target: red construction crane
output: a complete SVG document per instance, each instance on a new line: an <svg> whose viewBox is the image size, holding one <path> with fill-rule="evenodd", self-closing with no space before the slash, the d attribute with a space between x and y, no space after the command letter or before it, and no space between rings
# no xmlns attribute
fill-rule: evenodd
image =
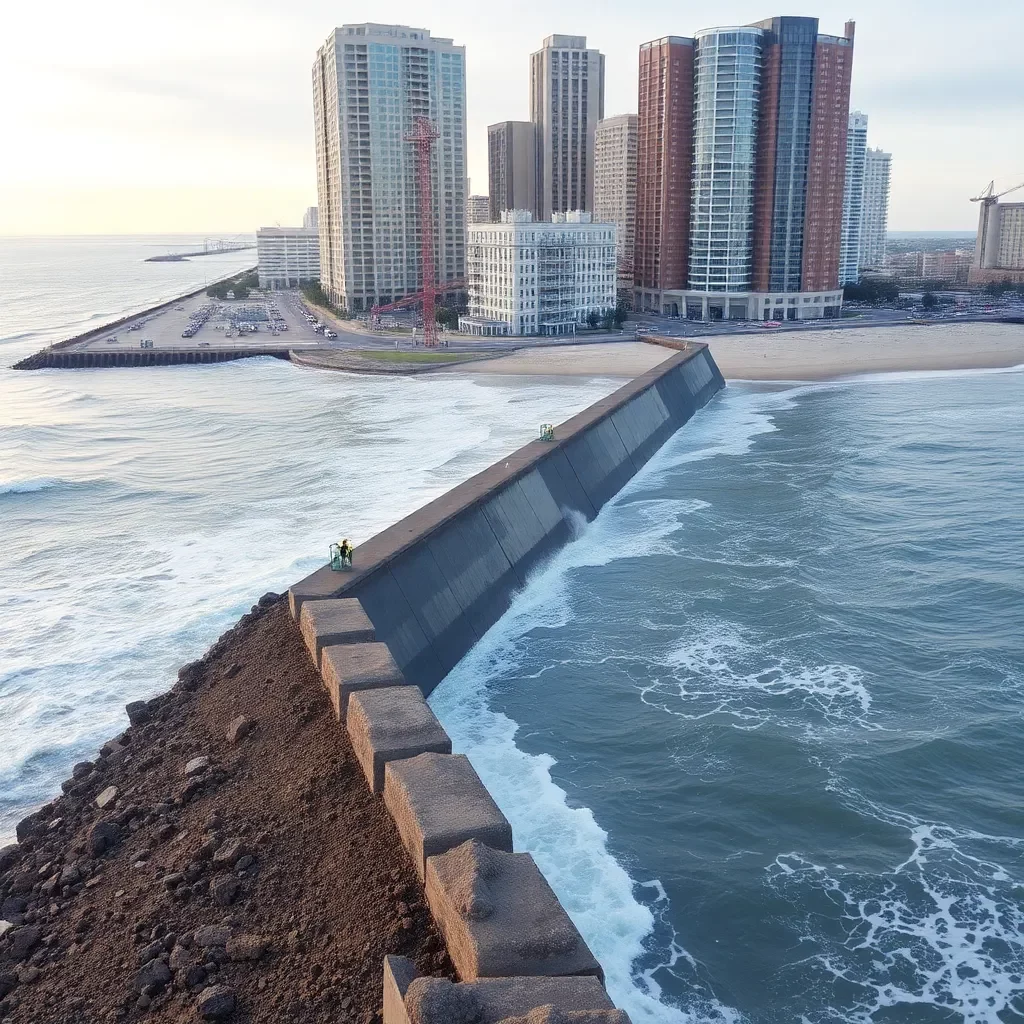
<svg viewBox="0 0 1024 1024"><path fill-rule="evenodd" d="M424 292L420 291L396 301L385 305L379 305L372 308L370 316L370 329L377 330L381 328L380 315L395 310L420 304L424 299ZM455 280L436 285L434 289L435 296L448 292L461 290L466 288L466 280Z"/></svg>
<svg viewBox="0 0 1024 1024"><path fill-rule="evenodd" d="M417 165L417 196L420 218L421 260L422 275L420 291L390 304L373 306L370 315L370 325L377 330L381 313L421 303L424 329L424 345L430 347L438 346L438 329L435 315L436 299L439 294L465 287L465 281L448 281L438 286L434 258L434 223L432 193L432 159L433 145L440 135L437 126L428 116L416 116L412 132L404 138L415 146Z"/></svg>
<svg viewBox="0 0 1024 1024"><path fill-rule="evenodd" d="M424 336L424 345L430 347L438 345L438 331L435 317L436 277L434 258L434 244L432 186L432 158L433 146L439 135L437 125L425 115L414 118L414 130L406 137L406 141L412 142L416 150L418 189L418 201L420 217L421 257L422 278L421 282Z"/></svg>

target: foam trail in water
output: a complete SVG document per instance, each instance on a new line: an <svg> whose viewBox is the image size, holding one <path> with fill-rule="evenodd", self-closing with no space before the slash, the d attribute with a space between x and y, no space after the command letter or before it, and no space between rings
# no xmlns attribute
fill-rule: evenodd
<svg viewBox="0 0 1024 1024"><path fill-rule="evenodd" d="M685 1008L662 1003L655 973L692 959L673 939L660 966L639 972L634 965L644 955L657 918L666 920L667 898L658 880L636 883L608 851L607 836L588 807L569 807L565 792L551 779L552 757L525 753L515 743L517 723L491 707L488 681L516 672L523 638L536 627L559 628L571 615L568 589L573 569L672 551L671 537L683 528L687 516L707 508L700 500L642 499L637 493L675 466L711 456L745 453L756 435L774 429L767 412L784 407L787 400L776 394L726 394L681 433L586 527L578 527L577 537L530 580L507 613L448 676L430 700L457 750L467 754L512 825L518 849L530 851L607 973L607 988L618 1006L628 1011L634 1023L689 1024L698 1021L738 1021L740 1014L716 1000L692 971L692 997ZM637 892L654 892L645 903L637 899Z"/></svg>
<svg viewBox="0 0 1024 1024"><path fill-rule="evenodd" d="M820 891L841 909L846 940L840 946L819 941L811 921L805 941L820 948L812 957L832 983L841 981L858 993L855 1007L840 1016L827 1010L813 1020L841 1019L859 1024L874 1024L894 1008L941 1007L962 1024L985 1024L1020 1019L1024 1005L1024 909L1019 898L1024 882L994 858L1020 860L1024 840L952 827L878 805L852 790L832 782L847 805L868 817L905 831L911 850L905 859L883 875L862 874L839 865L821 866L795 852L779 856L768 869L768 883L799 905L808 903L808 891Z"/></svg>

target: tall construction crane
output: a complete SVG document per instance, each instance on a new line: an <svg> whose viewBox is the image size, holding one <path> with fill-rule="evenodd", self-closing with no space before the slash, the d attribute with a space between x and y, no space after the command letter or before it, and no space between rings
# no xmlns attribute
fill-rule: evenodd
<svg viewBox="0 0 1024 1024"><path fill-rule="evenodd" d="M421 290L394 303L374 306L369 317L371 325L375 330L380 324L380 315L385 312L422 302L422 311L425 347L438 346L438 328L435 315L436 299L439 294L464 287L465 281L450 281L438 286L434 255L434 224L432 190L432 157L433 147L440 134L437 126L428 116L416 116L413 123L413 130L404 139L415 147L417 165L417 196L420 220L421 260Z"/></svg>
<svg viewBox="0 0 1024 1024"><path fill-rule="evenodd" d="M997 202L1002 197L1018 190L1024 188L1024 182L1014 186L999 193L995 193L995 182L993 179L987 186L980 195L971 198L970 202L981 202L987 205Z"/></svg>
<svg viewBox="0 0 1024 1024"><path fill-rule="evenodd" d="M995 189L995 182L993 179L979 195L971 198L971 202L981 203L974 264L977 270L987 270L998 269L1001 232L1000 225L1001 213L999 201L1002 197L1024 188L1024 182L996 194Z"/></svg>

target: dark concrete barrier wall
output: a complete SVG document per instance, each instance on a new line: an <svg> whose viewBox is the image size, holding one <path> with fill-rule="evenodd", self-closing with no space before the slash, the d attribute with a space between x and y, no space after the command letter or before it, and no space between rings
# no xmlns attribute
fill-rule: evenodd
<svg viewBox="0 0 1024 1024"><path fill-rule="evenodd" d="M55 349L47 349L25 358L11 368L21 370L57 368L73 369L103 367L164 366L168 365L217 363L255 357L270 356L284 360L291 358L289 350L279 348L205 349L185 350L138 349L114 351L96 350L71 351Z"/></svg>
<svg viewBox="0 0 1024 1024"><path fill-rule="evenodd" d="M326 566L295 585L289 593L293 614L298 617L303 601L341 596L357 597L374 625L377 639L387 644L406 677L429 693L503 613L536 564L570 540L575 513L590 521L672 435L725 384L707 348L695 344L556 428L554 442L532 442L371 539L357 550L355 569L349 573L333 572Z"/></svg>

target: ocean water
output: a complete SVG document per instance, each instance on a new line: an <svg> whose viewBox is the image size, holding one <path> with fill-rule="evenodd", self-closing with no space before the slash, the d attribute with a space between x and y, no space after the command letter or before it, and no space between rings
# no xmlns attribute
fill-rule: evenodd
<svg viewBox="0 0 1024 1024"><path fill-rule="evenodd" d="M905 376L799 387L733 384L676 437L604 512L532 579L508 614L434 693L433 703L460 750L467 751L606 968L611 992L637 1024L719 1022L905 1024L1024 1021L1024 712L1023 374L1001 373ZM248 264L248 254L177 264L143 264L142 257L190 243L180 238L0 241L0 845L26 810L52 796L72 765L125 725L123 704L158 692L265 590L282 588L322 561L327 543L345 531L358 542L528 439L542 421L557 422L615 388L612 380L361 379L258 360L202 367L14 373L4 368L41 345L183 292Z"/></svg>
<svg viewBox="0 0 1024 1024"><path fill-rule="evenodd" d="M510 819L520 847L531 850L607 970L609 990L637 1024L717 1021L802 1024L1006 1024L1024 1017L1024 372L893 376L808 386L732 385L671 441L577 539L532 579L510 610L430 698L457 747L467 752Z"/></svg>
<svg viewBox="0 0 1024 1024"><path fill-rule="evenodd" d="M141 257L182 244L181 239L0 240L0 540L0 846L9 840L20 817L55 794L75 762L94 755L99 744L125 727L124 704L168 689L180 665L198 656L266 590L282 590L326 560L328 544L345 533L358 543L534 437L540 423L564 419L617 387L613 380L371 378L304 369L270 358L206 366L19 372L7 367L45 343L165 299L246 264L247 257L212 257L223 269L206 271L204 261L146 265Z"/></svg>

